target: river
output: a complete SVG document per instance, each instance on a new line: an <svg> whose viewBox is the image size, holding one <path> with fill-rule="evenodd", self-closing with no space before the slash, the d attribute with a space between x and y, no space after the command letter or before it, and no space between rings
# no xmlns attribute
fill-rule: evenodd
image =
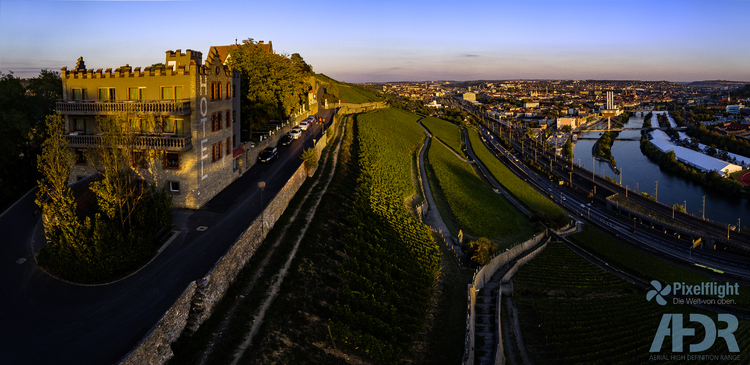
<svg viewBox="0 0 750 365"><path fill-rule="evenodd" d="M622 176L615 174L606 162L596 161L595 165L597 177L608 176L633 191L646 192L653 196L658 196L659 201L670 206L676 203L680 205L686 204L688 213L701 217L703 213L703 196L705 196L705 217L714 221L736 225L740 218L742 226L750 226L750 202L746 199L740 199L726 196L717 192L709 191L698 185L673 175L661 171L658 165L650 160L641 153L639 139L641 131L622 131L617 138L633 138L637 140L616 140L612 147L611 152L617 163L617 167L622 170ZM591 149L596 140L579 140L574 146L574 161L590 171L592 166L592 158ZM639 112L637 116L631 117L624 127L641 128L644 121ZM604 132L588 132L581 135L582 138L597 138ZM656 120L654 115L654 125Z"/></svg>

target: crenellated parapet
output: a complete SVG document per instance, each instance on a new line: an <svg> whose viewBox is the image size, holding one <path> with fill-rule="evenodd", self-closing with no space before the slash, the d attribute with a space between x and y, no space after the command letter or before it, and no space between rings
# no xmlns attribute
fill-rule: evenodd
<svg viewBox="0 0 750 365"><path fill-rule="evenodd" d="M67 79L96 79L119 78L154 77L163 76L178 76L191 75L191 72L199 72L200 67L192 59L188 65L180 65L173 67L153 67L149 66L141 70L141 66L133 68L127 65L123 67L112 70L112 68L102 69L79 69L69 70L65 67L61 68L61 77Z"/></svg>

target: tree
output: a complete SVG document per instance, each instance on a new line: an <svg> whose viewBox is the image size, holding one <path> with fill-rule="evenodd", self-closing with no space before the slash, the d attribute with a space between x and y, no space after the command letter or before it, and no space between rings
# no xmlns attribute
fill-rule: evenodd
<svg viewBox="0 0 750 365"><path fill-rule="evenodd" d="M38 168L44 178L38 181L39 189L35 202L41 208L45 234L48 242L56 249L62 246L74 244L80 239L80 228L76 214L76 203L71 189L68 185L68 177L72 169L74 159L67 142L62 137L64 130L64 122L61 114L46 117L47 127L51 134L44 142L43 151L38 160Z"/></svg>
<svg viewBox="0 0 750 365"><path fill-rule="evenodd" d="M144 185L144 177L139 175L138 166L148 167L148 160L155 160L145 154L154 152L137 150L136 144L138 136L130 132L131 128L130 121L125 116L118 115L97 118L99 124L106 131L101 137L101 142L95 150L97 159L95 166L103 178L91 184L91 189L97 196L97 200L101 211L111 220L117 220L123 230L132 223L132 216L150 192ZM152 118L136 119L142 131L154 131L155 121L153 117Z"/></svg>
<svg viewBox="0 0 750 365"><path fill-rule="evenodd" d="M0 73L0 170L6 172L0 175L0 210L3 210L27 191L39 177L36 168L36 157L37 151L43 140L34 141L35 119L37 115L35 107L20 79L14 77L12 73L6 74Z"/></svg>
<svg viewBox="0 0 750 365"><path fill-rule="evenodd" d="M311 147L303 151L301 158L304 162L304 166L309 177L310 171L316 168L318 164L318 158L315 148Z"/></svg>
<svg viewBox="0 0 750 365"><path fill-rule="evenodd" d="M466 254L470 257L471 261L475 263L480 266L485 265L489 262L492 255L494 253L498 246L487 238L482 237L475 241L471 241L468 246Z"/></svg>
<svg viewBox="0 0 750 365"><path fill-rule="evenodd" d="M312 68L306 64L299 54L295 54L290 57L269 52L252 39L248 39L236 48L228 50L230 54L229 65L241 71L241 106L243 123L248 125L249 129L259 128L265 125L268 120L284 118L298 110L307 100L307 92L311 89L307 78L312 72Z"/></svg>
<svg viewBox="0 0 750 365"><path fill-rule="evenodd" d="M563 149L564 149L565 157L568 161L572 161L574 157L573 151L572 144L570 140L569 140L565 142Z"/></svg>
<svg viewBox="0 0 750 365"><path fill-rule="evenodd" d="M171 223L171 196L163 189L159 190L153 185L146 185L135 167L144 156L134 153L136 137L127 132L127 119L117 116L99 119L100 126L106 131L101 138L100 145L89 159L101 174L87 186L95 193L98 211L85 216L79 216L74 195L67 184L73 163L73 157L68 145L62 137L64 131L62 115L47 117L50 135L46 140L38 166L45 179L39 181L40 189L36 202L42 209L47 244L39 255L39 264L63 278L79 282L102 282L132 271L152 257L155 243L153 238L162 227Z"/></svg>
<svg viewBox="0 0 750 365"><path fill-rule="evenodd" d="M59 72L42 69L38 77L30 79L27 89L31 93L32 102L35 107L36 114L35 120L41 123L44 119L46 115L54 114L55 106L56 102L62 98L62 80Z"/></svg>

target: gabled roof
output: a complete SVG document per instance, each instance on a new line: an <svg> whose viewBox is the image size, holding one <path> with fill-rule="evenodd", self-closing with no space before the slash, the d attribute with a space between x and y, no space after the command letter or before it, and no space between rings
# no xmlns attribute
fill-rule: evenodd
<svg viewBox="0 0 750 365"><path fill-rule="evenodd" d="M239 46L236 43L231 45L221 46L212 46L209 54L216 50L219 56L220 61L225 64L229 55L229 49L238 49ZM260 41L255 44L270 53L273 53L272 42L265 43L264 41Z"/></svg>
<svg viewBox="0 0 750 365"><path fill-rule="evenodd" d="M212 46L210 51L209 54L213 53L214 49L218 53L220 61L225 64L227 58L229 55L229 50L232 49L237 49L239 45L235 44L232 44L234 45L218 46Z"/></svg>

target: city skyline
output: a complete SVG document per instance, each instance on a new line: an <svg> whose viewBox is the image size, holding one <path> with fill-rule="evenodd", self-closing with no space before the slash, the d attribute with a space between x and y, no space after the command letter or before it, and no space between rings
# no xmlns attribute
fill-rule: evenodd
<svg viewBox="0 0 750 365"><path fill-rule="evenodd" d="M750 1L571 1L487 2L411 1L405 4L393 1L354 4L337 1L310 4L298 1L251 3L236 1L4 1L0 1L0 72L13 71L17 77L36 77L42 68L57 71L63 67L73 67L77 58L82 56L88 68L144 67L162 61L166 50L191 49L203 52L205 59L210 46L230 44L248 38L272 42L277 53L298 53L318 72L346 82L507 79L594 79L692 81L717 80L750 81L750 69L746 65L750 49L742 45L750 27L742 18L750 9Z"/></svg>

